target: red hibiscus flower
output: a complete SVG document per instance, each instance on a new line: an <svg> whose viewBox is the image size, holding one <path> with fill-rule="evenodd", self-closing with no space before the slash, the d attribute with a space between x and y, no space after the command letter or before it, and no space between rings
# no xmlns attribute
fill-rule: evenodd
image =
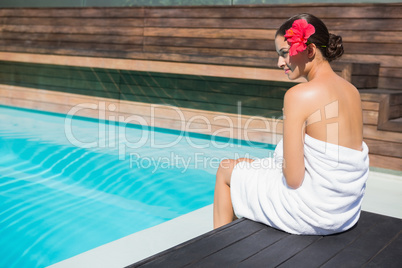
<svg viewBox="0 0 402 268"><path fill-rule="evenodd" d="M306 20L302 19L299 19L294 21L292 27L288 30L287 30L285 35L284 36L290 46L289 55L293 56L303 51L307 48L306 44L308 39L311 35L315 33L315 29L313 25L309 24Z"/></svg>

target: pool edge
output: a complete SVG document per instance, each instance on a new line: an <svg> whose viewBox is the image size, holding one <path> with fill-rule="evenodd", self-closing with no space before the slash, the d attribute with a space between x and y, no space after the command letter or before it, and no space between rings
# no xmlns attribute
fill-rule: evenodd
<svg viewBox="0 0 402 268"><path fill-rule="evenodd" d="M62 268L73 267L78 268L83 267L105 267L109 268L126 266L148 257L198 236L213 229L212 224L212 205L207 206L199 209L166 222L158 225L116 240L49 266L49 268Z"/></svg>

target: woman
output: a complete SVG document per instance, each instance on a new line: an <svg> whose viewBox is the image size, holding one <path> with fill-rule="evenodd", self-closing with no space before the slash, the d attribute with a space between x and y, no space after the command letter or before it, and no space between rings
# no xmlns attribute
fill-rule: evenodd
<svg viewBox="0 0 402 268"><path fill-rule="evenodd" d="M308 82L298 84L287 91L284 98L284 118L283 138L276 147L274 158L259 159L254 161L250 159L222 160L216 176L214 204L214 228L219 227L232 221L236 216L248 218L294 234L310 234L325 235L344 231L352 227L357 221L360 215L360 209L368 173L369 162L367 145L363 142L362 131L362 111L359 93L355 87L334 73L329 63L343 54L342 38L329 33L326 26L321 20L311 14L299 14L286 21L278 30L275 37L275 45L279 56L278 65L292 81L303 76Z"/></svg>

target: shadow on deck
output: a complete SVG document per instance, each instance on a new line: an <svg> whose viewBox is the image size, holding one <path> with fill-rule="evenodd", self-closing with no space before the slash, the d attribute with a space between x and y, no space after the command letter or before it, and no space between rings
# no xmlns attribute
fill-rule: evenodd
<svg viewBox="0 0 402 268"><path fill-rule="evenodd" d="M129 266L129 268L138 267L182 267L186 266L197 267L307 267L402 267L402 219L389 217L363 211L357 225L347 232L326 236L305 236L291 235L286 233L246 219L240 219L232 223L217 229Z"/></svg>

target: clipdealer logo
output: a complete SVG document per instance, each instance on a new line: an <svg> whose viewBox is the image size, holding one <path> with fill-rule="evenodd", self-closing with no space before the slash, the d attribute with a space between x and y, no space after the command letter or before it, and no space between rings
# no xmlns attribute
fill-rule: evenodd
<svg viewBox="0 0 402 268"><path fill-rule="evenodd" d="M66 137L71 144L77 147L90 149L93 148L101 148L118 149L119 160L125 160L129 153L130 149L137 149L144 146L148 146L153 149L167 149L172 147L185 140L189 147L197 150L211 147L221 149L238 146L232 141L241 137L248 144L252 146L254 141L249 137L255 133L272 133L270 137L273 140L266 143L276 143L278 138L277 130L279 120L275 118L270 119L257 116L249 116L245 120L241 114L241 102L237 102L237 115L228 116L230 115L221 114L210 116L199 115L199 114L189 116L183 112L180 108L173 106L150 104L147 113L141 115L135 114L125 116L116 112L118 105L101 101L97 103L83 103L73 106L66 115L64 127ZM175 131L177 131L176 137L170 141L164 143L159 141L155 131L148 131L158 124L158 120L168 120L160 117L169 112L170 116L175 118ZM97 136L93 137L88 137L80 135L74 124L74 117L80 116L83 113L90 113L94 117L99 119L97 130ZM212 138L194 142L194 137L189 133L205 133ZM136 125L139 135L133 137L127 133L130 125ZM223 136L230 140L227 142L222 142L216 137ZM104 121L115 122L119 123L104 124ZM252 126L258 124L260 128L253 128Z"/></svg>

